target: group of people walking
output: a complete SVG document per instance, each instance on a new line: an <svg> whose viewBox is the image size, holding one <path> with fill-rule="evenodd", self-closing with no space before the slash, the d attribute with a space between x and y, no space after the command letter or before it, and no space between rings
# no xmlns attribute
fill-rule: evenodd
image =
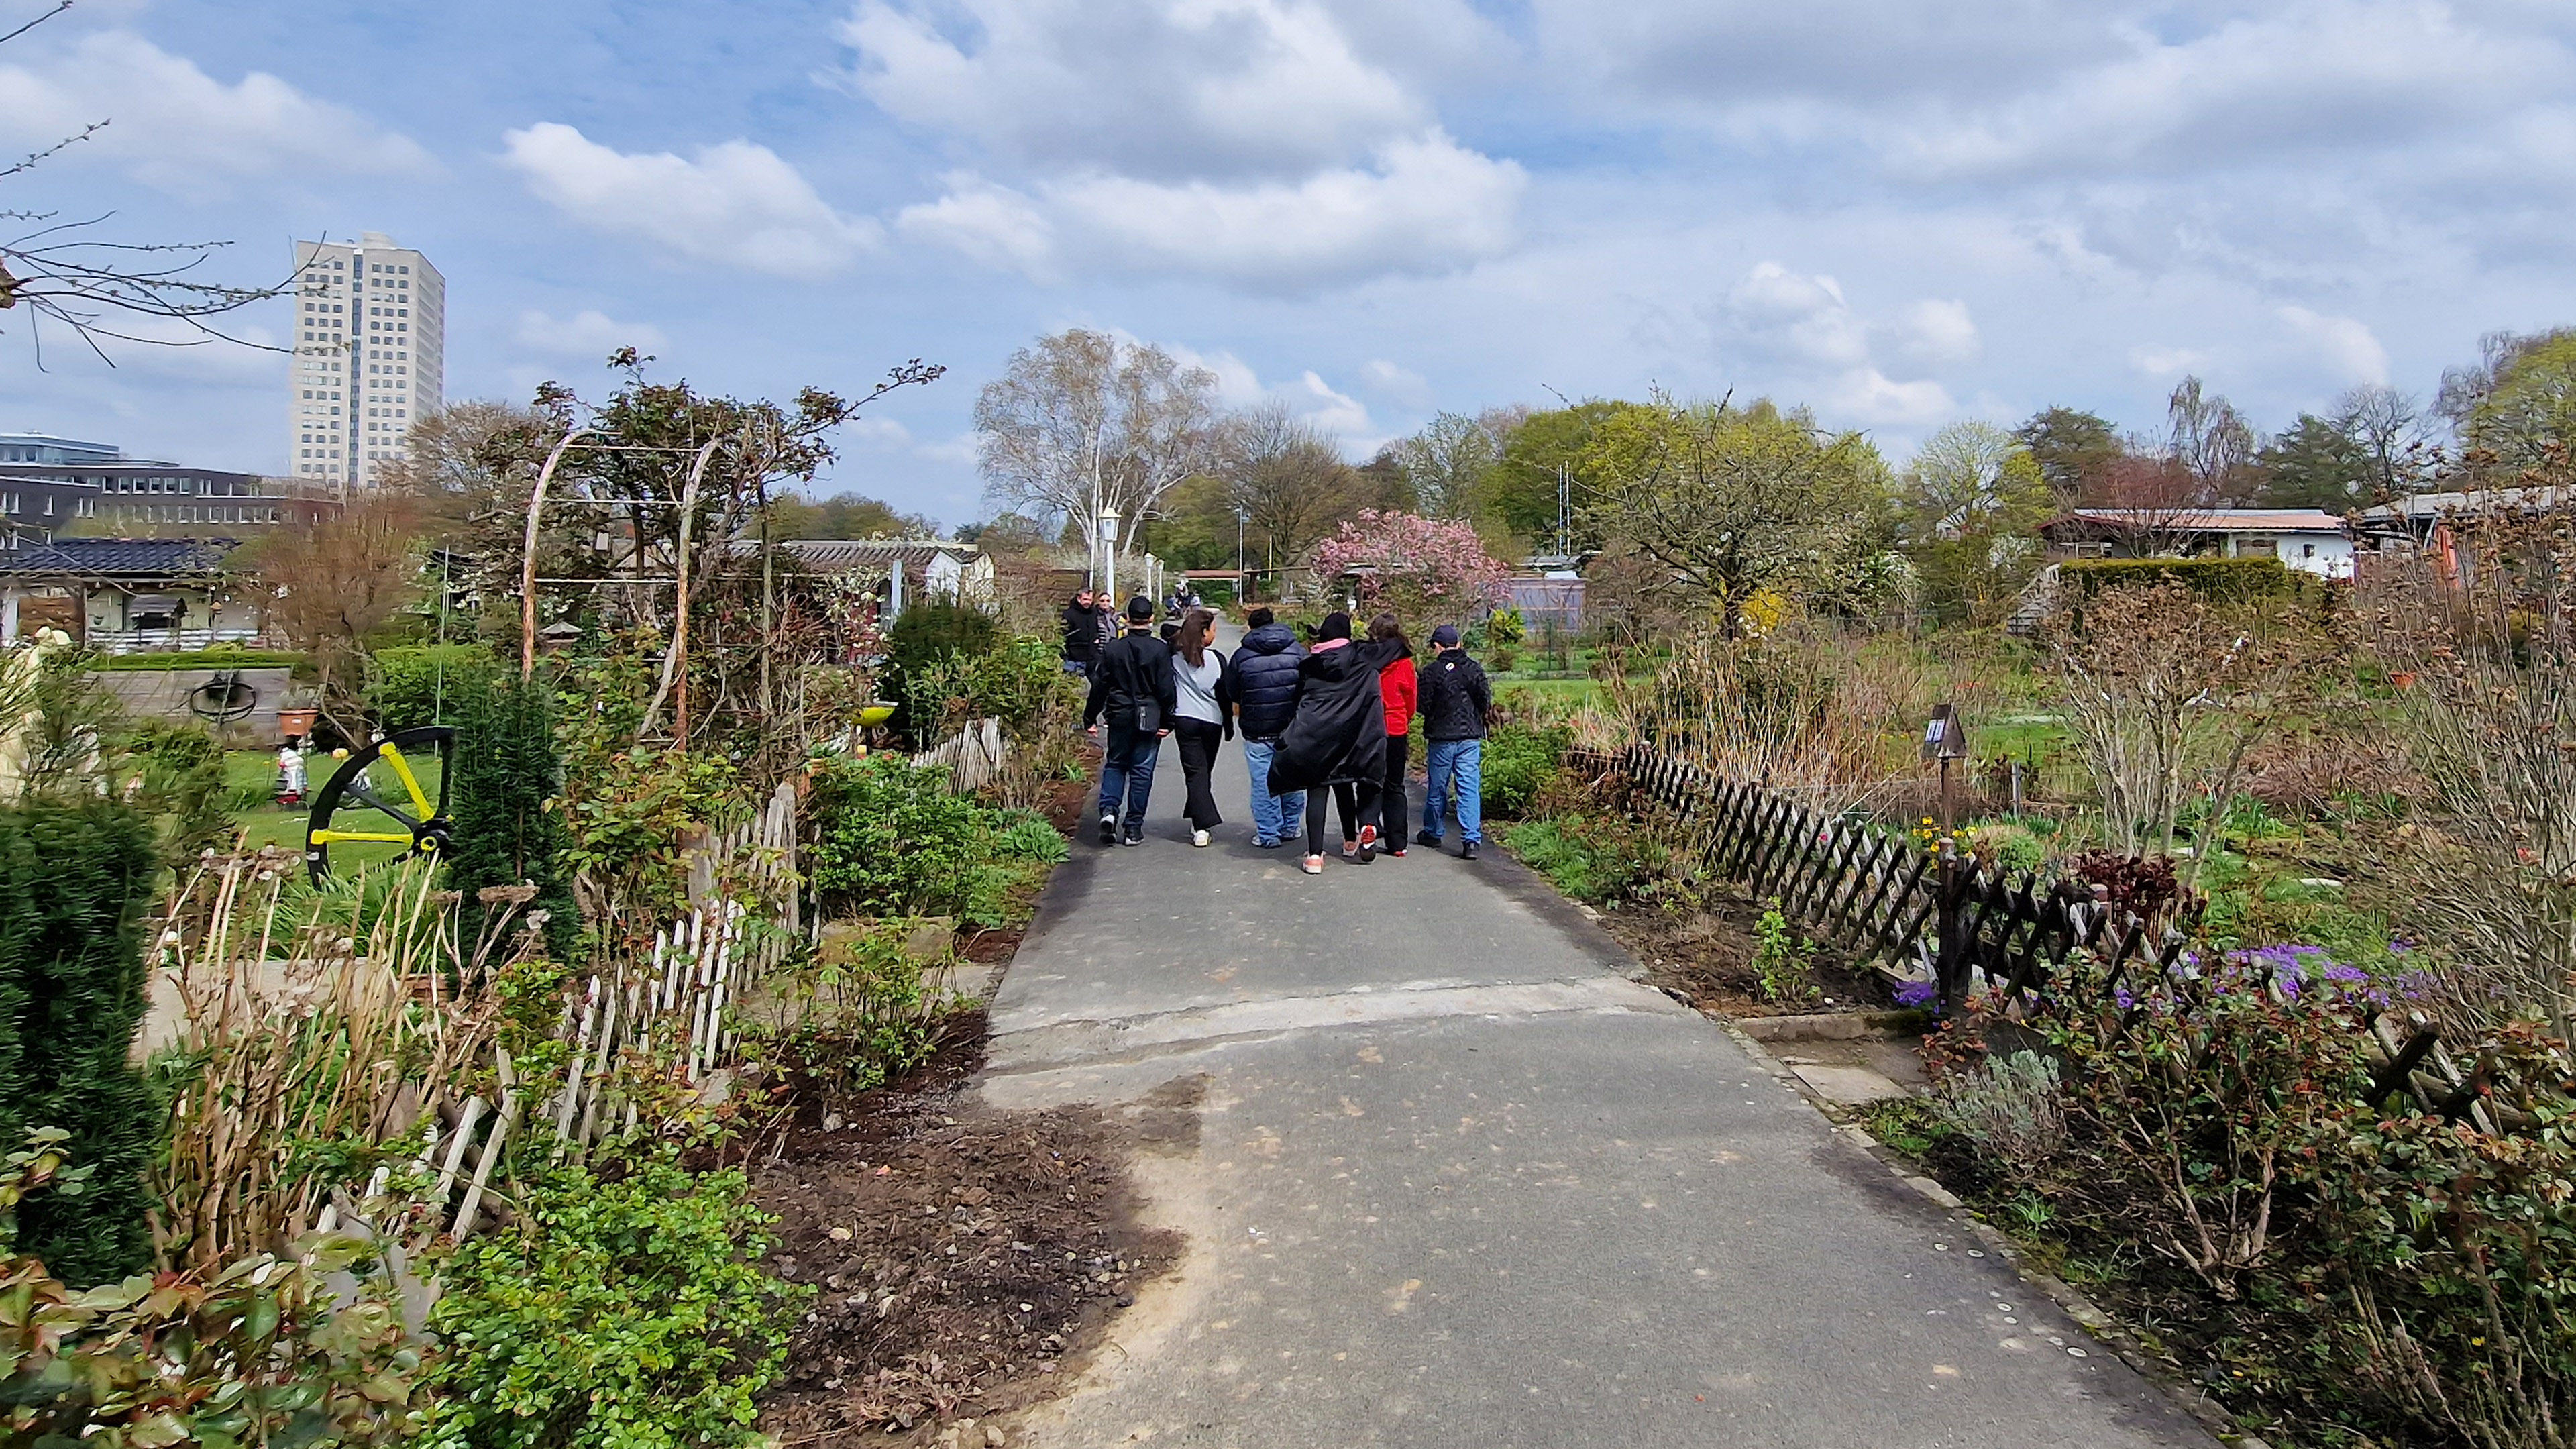
<svg viewBox="0 0 2576 1449"><path fill-rule="evenodd" d="M1099 843L1139 844L1162 739L1175 738L1186 784L1184 812L1194 846L1208 846L1221 819L1211 779L1221 743L1240 733L1250 774L1254 846L1276 850L1303 820L1307 874L1324 870L1327 811L1338 815L1342 857L1353 864L1407 853L1408 771L1414 720L1423 722L1428 785L1417 844L1439 847L1454 817L1466 859L1476 859L1481 845L1481 762L1493 702L1482 668L1464 652L1456 626L1443 624L1431 634L1432 655L1421 663L1394 613L1379 613L1359 639L1348 613L1327 614L1306 645L1267 608L1252 609L1242 643L1230 658L1214 647L1215 615L1205 608L1188 608L1171 638L1158 637L1151 599L1130 600L1123 632L1092 649L1095 602L1079 594L1065 612L1065 667L1091 680L1083 727L1103 735Z"/></svg>

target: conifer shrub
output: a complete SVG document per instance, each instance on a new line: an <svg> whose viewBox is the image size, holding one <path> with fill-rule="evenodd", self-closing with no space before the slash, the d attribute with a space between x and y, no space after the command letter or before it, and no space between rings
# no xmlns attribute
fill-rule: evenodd
<svg viewBox="0 0 2576 1449"><path fill-rule="evenodd" d="M115 1281L145 1268L152 1259L144 1171L159 1137L160 1111L145 1078L128 1057L148 1004L143 924L163 864L153 822L141 810L114 801L36 799L0 810L0 1143L17 1144L33 1129L60 1129L67 1166L86 1173L86 1189L78 1195L44 1193L20 1207L17 1251L44 1261L53 1277L80 1288Z"/></svg>
<svg viewBox="0 0 2576 1449"><path fill-rule="evenodd" d="M530 884L537 889L526 910L547 912L542 934L557 960L569 959L577 943L579 922L566 855L571 840L558 806L548 806L563 792L562 765L553 733L550 686L541 678L522 682L504 672L487 687L469 691L456 704L457 740L451 801L454 841L448 856L451 884L463 894L459 909L467 948L480 939L488 907L477 897L484 888Z"/></svg>

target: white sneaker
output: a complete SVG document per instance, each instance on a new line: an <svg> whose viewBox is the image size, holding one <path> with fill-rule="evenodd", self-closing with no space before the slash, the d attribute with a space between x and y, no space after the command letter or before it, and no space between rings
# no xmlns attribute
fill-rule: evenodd
<svg viewBox="0 0 2576 1449"><path fill-rule="evenodd" d="M1310 875L1320 875L1324 868L1324 857L1319 854L1309 854L1303 858L1302 867L1303 872Z"/></svg>
<svg viewBox="0 0 2576 1449"><path fill-rule="evenodd" d="M1197 829L1192 832L1191 842L1194 847L1204 848L1210 845L1211 841L1210 833L1203 829Z"/></svg>

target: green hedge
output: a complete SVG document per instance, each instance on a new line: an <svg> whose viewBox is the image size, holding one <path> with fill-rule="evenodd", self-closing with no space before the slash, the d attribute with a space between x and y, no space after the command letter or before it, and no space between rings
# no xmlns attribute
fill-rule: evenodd
<svg viewBox="0 0 2576 1449"><path fill-rule="evenodd" d="M19 1207L17 1251L43 1260L54 1276L77 1287L113 1282L147 1268L152 1257L144 1173L159 1136L160 1114L152 1090L128 1057L148 1004L143 924L162 866L153 822L141 809L95 799L76 803L31 803L0 811L0 1151L16 1151L33 1127L64 1129L67 1165L90 1173L81 1193L38 1193Z"/></svg>
<svg viewBox="0 0 2576 1449"><path fill-rule="evenodd" d="M125 671L273 668L302 668L309 662L307 656L298 652L248 650L217 646L201 651L170 651L97 656L88 666L98 670Z"/></svg>
<svg viewBox="0 0 2576 1449"><path fill-rule="evenodd" d="M501 681L504 665L491 649L479 643L391 647L368 656L365 700L382 730L390 731L424 725L455 722L460 716L460 701L469 694L488 693Z"/></svg>
<svg viewBox="0 0 2576 1449"><path fill-rule="evenodd" d="M2073 560L2062 565L2061 576L2091 596L2106 588L2152 584L2169 580L2181 583L2209 598L2236 601L2248 601L2289 595L2298 589L2302 580L2276 558L2142 558Z"/></svg>

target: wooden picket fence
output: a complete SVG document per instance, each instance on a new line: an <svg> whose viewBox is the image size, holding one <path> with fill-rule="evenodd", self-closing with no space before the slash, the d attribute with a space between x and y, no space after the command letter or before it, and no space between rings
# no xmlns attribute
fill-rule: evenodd
<svg viewBox="0 0 2576 1449"><path fill-rule="evenodd" d="M1760 784L1722 779L1693 764L1637 743L1615 754L1575 755L1568 764L1623 779L1671 812L1691 840L1701 869L1743 884L1815 935L1831 940L1863 964L1880 963L1899 979L1932 982L1946 1011L1956 1012L1979 984L1997 995L2005 1012L2024 1015L2051 1008L2051 988L2063 983L2069 956L2081 949L2104 969L2098 990L2116 997L2134 982L2143 1000L2150 985L2195 990L2200 976L2185 933L2108 905L2093 886L2040 871L2015 871L1928 850L1902 833L1855 815L1826 813ZM2482 1097L2487 1081L2483 1057L2464 1071L2423 1013L2371 1010L2365 1019L2377 1062L2371 1101L2403 1091L2425 1110L2493 1132L2497 1125ZM2125 1034L2145 1006L2125 1010L2114 1031Z"/></svg>
<svg viewBox="0 0 2576 1449"><path fill-rule="evenodd" d="M689 848L694 905L686 915L653 931L649 948L609 952L604 968L593 972L564 1014L559 1037L571 1049L561 1076L546 1083L522 1082L508 1053L495 1049L500 1106L476 1094L459 1105L454 1127L441 1136L438 1111L425 1112L419 1167L437 1174L422 1203L430 1209L426 1235L470 1236L484 1221L488 1184L511 1139L522 1130L522 1105L534 1102L538 1119L552 1128L557 1154L578 1160L603 1137L637 1126L638 1105L618 1091L618 1066L630 1056L668 1072L680 1086L710 1092L733 1064L738 1035L730 1011L786 953L798 927L795 855L797 820L793 787L783 783L759 815Z"/></svg>

